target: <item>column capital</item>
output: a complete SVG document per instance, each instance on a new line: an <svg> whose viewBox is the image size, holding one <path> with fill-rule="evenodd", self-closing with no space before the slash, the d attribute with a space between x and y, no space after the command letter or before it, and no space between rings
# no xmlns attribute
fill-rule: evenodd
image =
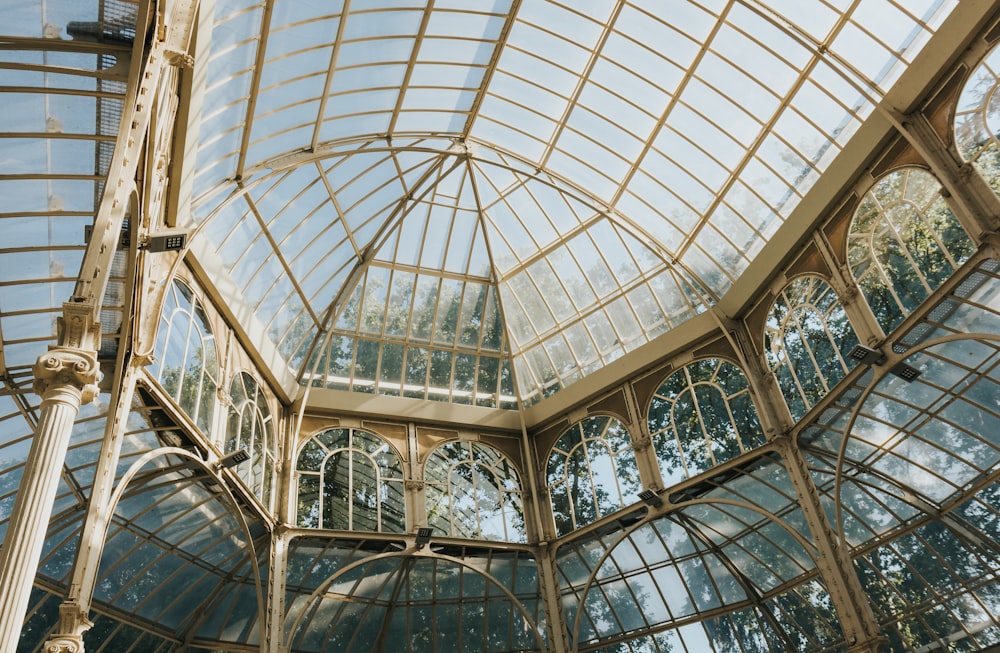
<svg viewBox="0 0 1000 653"><path fill-rule="evenodd" d="M49 391L59 386L69 386L81 393L80 403L90 403L98 394L99 366L97 360L96 352L64 347L52 346L48 351L39 357L33 368L35 393L44 398Z"/></svg>
<svg viewBox="0 0 1000 653"><path fill-rule="evenodd" d="M90 629L93 625L79 605L74 601L65 601L59 606L60 618L59 632L53 635L45 644L43 648L44 653L84 653L83 633Z"/></svg>
<svg viewBox="0 0 1000 653"><path fill-rule="evenodd" d="M81 636L57 636L47 641L44 647L44 653L84 653L84 644Z"/></svg>

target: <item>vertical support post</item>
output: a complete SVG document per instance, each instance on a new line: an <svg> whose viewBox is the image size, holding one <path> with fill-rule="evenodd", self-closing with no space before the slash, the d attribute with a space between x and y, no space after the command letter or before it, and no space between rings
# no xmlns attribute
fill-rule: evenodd
<svg viewBox="0 0 1000 653"><path fill-rule="evenodd" d="M44 541L73 426L82 403L89 403L97 396L99 369L96 349L84 348L84 343L92 345L93 336L99 337L99 325L92 323L93 305L66 303L64 307L63 340L72 346L54 346L39 358L34 367L34 391L42 397L39 419L0 554L0 641L0 653L15 653ZM82 633L90 625L85 621L73 627L74 633L63 639L55 651L70 653L82 652Z"/></svg>
<svg viewBox="0 0 1000 653"><path fill-rule="evenodd" d="M524 493L526 510L530 510L533 518L534 529L528 529L529 534L534 530L538 545L535 550L537 558L544 609L550 629L551 641L550 650L554 653L564 653L570 651L569 637L563 617L554 559L555 548L549 544L555 539L554 522L547 488L544 483L544 477L539 478L537 474L542 474L543 467L538 463L533 440L529 437L522 410L521 415L522 454L525 467L524 475L528 481L528 487Z"/></svg>
<svg viewBox="0 0 1000 653"><path fill-rule="evenodd" d="M898 130L921 156L941 182L943 189L942 193L955 210L955 216L977 244L982 242L985 234L995 231L1000 227L1000 200L987 183L968 162L959 163L925 115L919 111L906 115L892 115Z"/></svg>
<svg viewBox="0 0 1000 653"><path fill-rule="evenodd" d="M550 627L550 632L552 639L550 649L553 653L566 653L572 650L569 638L568 625L562 613L562 604L559 597L557 572L554 558L556 549L547 542L543 542L537 550L540 578L545 609Z"/></svg>
<svg viewBox="0 0 1000 653"><path fill-rule="evenodd" d="M819 553L817 566L825 581L834 607L839 617L845 639L848 645L848 653L886 653L886 640L882 635L871 606L854 569L850 553L830 527L822 507L818 491L809 474L805 460L793 439L789 437L781 437L774 442L781 454L793 485L799 497L799 502Z"/></svg>
<svg viewBox="0 0 1000 653"><path fill-rule="evenodd" d="M81 536L81 542L75 561L69 589L66 599L60 607L60 626L46 644L46 651L57 651L61 653L83 653L82 634L92 625L88 619L98 568L103 551L107 529L114 509L110 503L114 488L115 475L118 464L134 393L134 384L137 368L133 363L126 367L120 386L115 389L115 398L110 407L100 454L96 467L94 484L89 500ZM70 642L78 648L69 647Z"/></svg>
<svg viewBox="0 0 1000 653"><path fill-rule="evenodd" d="M271 538L269 558L269 571L266 600L268 613L266 617L266 633L261 651L265 653L281 653L288 649L283 645L284 625L285 593L286 588L285 579L287 573L288 551L291 539L289 529L283 524L279 524L271 534Z"/></svg>
<svg viewBox="0 0 1000 653"><path fill-rule="evenodd" d="M633 435L632 440L634 453L639 474L646 488L655 491L661 490L664 486L662 476L650 433L646 415L642 413L639 407L634 388L631 383L625 383L624 392L629 411L631 424L629 430Z"/></svg>

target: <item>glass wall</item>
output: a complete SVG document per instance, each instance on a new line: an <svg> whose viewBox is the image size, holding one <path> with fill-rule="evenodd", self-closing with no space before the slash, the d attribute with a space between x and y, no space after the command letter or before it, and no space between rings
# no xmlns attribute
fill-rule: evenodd
<svg viewBox="0 0 1000 653"><path fill-rule="evenodd" d="M154 362L149 372L206 436L211 437L216 404L216 393L220 376L219 357L213 332L201 301L187 284L176 278L167 291L160 318Z"/></svg>
<svg viewBox="0 0 1000 653"><path fill-rule="evenodd" d="M277 448L272 417L267 398L260 384L249 373L241 371L237 373L230 384L226 433L225 452L230 453L244 448L251 456L248 464L237 466L238 473L267 508L272 507L272 493L276 483L276 458Z"/></svg>
<svg viewBox="0 0 1000 653"><path fill-rule="evenodd" d="M942 194L942 187L930 173L918 168L905 168L886 175L866 194L856 212L851 228L848 256L852 273L884 332L889 333L907 316L911 313L974 252L974 245L953 214Z"/></svg>
<svg viewBox="0 0 1000 653"><path fill-rule="evenodd" d="M635 501L642 486L629 433L623 423L614 417L598 416L587 418L570 427L557 441L549 455L546 470L547 485L552 505L557 533L562 536L612 513Z"/></svg>
<svg viewBox="0 0 1000 653"><path fill-rule="evenodd" d="M794 420L799 420L842 379L854 364L847 354L857 342L857 337L844 309L832 287L824 280L814 276L802 276L788 283L775 300L768 316L764 337L767 362L776 379Z"/></svg>
<svg viewBox="0 0 1000 653"><path fill-rule="evenodd" d="M749 389L749 382L738 366L722 359L705 359L687 365L669 376L656 392L650 405L647 418L663 480L667 485L696 475L720 463L725 462L763 444L765 439Z"/></svg>
<svg viewBox="0 0 1000 653"><path fill-rule="evenodd" d="M300 449L296 465L298 525L306 527L377 532L405 532L405 517L403 490L403 470L399 456L388 443L375 434L361 429L342 428L322 431L308 440Z"/></svg>
<svg viewBox="0 0 1000 653"><path fill-rule="evenodd" d="M436 531L448 536L503 541L524 542L526 538L520 476L509 459L498 450L483 443L458 441L440 445L431 454L425 465L427 521Z"/></svg>

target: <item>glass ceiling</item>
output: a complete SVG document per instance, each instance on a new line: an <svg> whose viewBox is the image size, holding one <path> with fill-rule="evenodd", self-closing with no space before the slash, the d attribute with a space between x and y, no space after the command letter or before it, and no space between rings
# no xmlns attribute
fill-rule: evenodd
<svg viewBox="0 0 1000 653"><path fill-rule="evenodd" d="M688 0L669 3L595 0L584 7L538 0L308 2L222 0L201 3L211 37L201 39L189 141L195 163L186 170L200 251L218 256L254 319L299 381L335 388L499 407L529 406L683 322L719 300L753 261L957 3L953 0L779 2Z"/></svg>

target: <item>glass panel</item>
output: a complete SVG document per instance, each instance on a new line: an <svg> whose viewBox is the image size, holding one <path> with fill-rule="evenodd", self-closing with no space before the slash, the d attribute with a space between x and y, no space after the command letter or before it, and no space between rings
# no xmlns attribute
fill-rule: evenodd
<svg viewBox="0 0 1000 653"><path fill-rule="evenodd" d="M452 442L438 446L430 455L425 465L425 475L428 524L445 536L516 542L526 542L526 537L520 481L520 476L509 459L498 450L481 442Z"/></svg>
<svg viewBox="0 0 1000 653"><path fill-rule="evenodd" d="M359 429L332 429L315 434L300 449L296 463L297 512L298 524L303 527L374 532L404 532L405 528L402 463L398 455L388 443L373 433Z"/></svg>
<svg viewBox="0 0 1000 653"><path fill-rule="evenodd" d="M557 440L549 456L546 471L546 478L552 502L557 532L562 535L595 521L635 501L641 486L638 470L627 429L619 420L611 417L590 417L571 427Z"/></svg>
<svg viewBox="0 0 1000 653"><path fill-rule="evenodd" d="M941 194L941 186L928 172L912 168L891 173L880 180L863 199L855 214L848 242L848 255L852 273L885 333L889 333L907 316L911 313L974 252L973 243L952 213Z"/></svg>
<svg viewBox="0 0 1000 653"><path fill-rule="evenodd" d="M687 365L667 378L652 399L647 418L664 481L668 484L699 474L715 465L729 460L763 444L765 440L749 390L749 384L741 370L735 365L721 359L706 359Z"/></svg>
<svg viewBox="0 0 1000 653"><path fill-rule="evenodd" d="M276 486L276 466L277 446L270 408L262 387L252 375L240 371L233 379L230 385L225 452L230 453L244 448L250 455L250 460L237 466L237 473L267 508L271 509L271 489Z"/></svg>
<svg viewBox="0 0 1000 653"><path fill-rule="evenodd" d="M170 297L165 304L160 317L158 347L155 351L155 361L150 369L152 375L205 434L209 435L216 406L216 390L220 373L217 359L216 344L203 305L194 292L179 279L175 279L167 292Z"/></svg>
<svg viewBox="0 0 1000 653"><path fill-rule="evenodd" d="M856 361L846 356L857 342L857 338L844 310L832 288L824 281L816 277L804 276L789 283L780 293L771 308L765 330L765 349L768 363L775 376L794 419L798 420L820 399L826 395L846 374Z"/></svg>

